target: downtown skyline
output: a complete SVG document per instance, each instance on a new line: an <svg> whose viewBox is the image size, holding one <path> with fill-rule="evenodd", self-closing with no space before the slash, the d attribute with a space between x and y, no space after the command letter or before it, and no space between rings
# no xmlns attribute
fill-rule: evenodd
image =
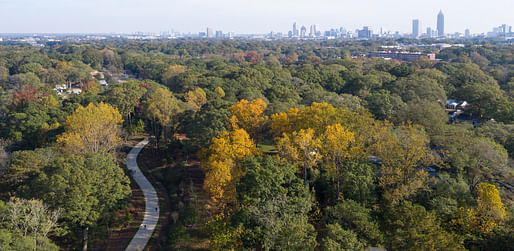
<svg viewBox="0 0 514 251"><path fill-rule="evenodd" d="M148 0L143 4L135 0L94 0L84 1L50 0L46 1L24 0L0 0L0 24L0 33L119 33L176 31L183 33L196 33L210 27L216 30L229 31L240 34L265 34L271 31L287 33L293 21L304 25L316 24L319 31L343 26L348 30L360 29L365 25L377 30L405 33L411 32L412 19L420 19L423 31L427 26L436 29L436 14L442 9L446 18L446 33L463 32L468 28L473 33L484 33L490 31L492 27L502 24L512 25L514 19L509 10L514 9L514 3L502 0L494 0L472 5L462 0L447 2L440 0L432 1L428 4L412 3L406 0L394 0L386 4L379 1L368 1L364 4L345 1L321 0L313 4L311 1L276 1L266 0L255 2L228 0L220 1L192 0L186 2L180 1Z"/></svg>

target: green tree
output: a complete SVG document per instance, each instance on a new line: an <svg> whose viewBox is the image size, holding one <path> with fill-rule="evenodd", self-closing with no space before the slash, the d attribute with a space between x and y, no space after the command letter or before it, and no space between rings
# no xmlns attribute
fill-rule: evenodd
<svg viewBox="0 0 514 251"><path fill-rule="evenodd" d="M236 214L236 220L243 224L245 230L242 237L243 246L250 248L262 248L266 250L313 250L316 244L314 227L308 221L308 213L311 208L310 198L302 185L302 181L295 176L295 167L289 164L281 163L275 159L269 157L249 157L242 164L245 174L240 180L237 187L240 209Z"/></svg>
<svg viewBox="0 0 514 251"><path fill-rule="evenodd" d="M107 103L118 109L118 110L127 120L130 126L132 119L132 117L134 110L139 103L146 91L141 82L133 80L129 81L110 85L109 87L103 95L105 97L104 100Z"/></svg>
<svg viewBox="0 0 514 251"><path fill-rule="evenodd" d="M4 250L60 250L48 238L48 234L58 229L58 221L62 213L60 209L54 211L49 209L47 205L43 204L40 200L28 200L16 198L11 198L9 202L5 205L1 200L0 203L0 232L4 231L5 235L0 234L0 247Z"/></svg>
<svg viewBox="0 0 514 251"><path fill-rule="evenodd" d="M182 112L182 108L180 107L179 102L173 95L169 90L162 88L157 88L153 93L149 99L147 108L149 113L153 116L154 120L158 121L162 128L162 135L163 133L165 143L167 143L167 128L175 129L177 120L176 117L178 114Z"/></svg>
<svg viewBox="0 0 514 251"><path fill-rule="evenodd" d="M364 207L358 203L352 200L345 200L335 205L335 206L326 208L325 216L327 224L337 224L344 229L350 230L356 234L359 242L366 246L375 246L382 243L382 234L376 221L371 216L371 210Z"/></svg>
<svg viewBox="0 0 514 251"><path fill-rule="evenodd" d="M474 115L485 119L490 118L495 114L489 111L494 107L498 106L504 94L497 84L493 85L488 85L481 83L475 83L473 84L467 84L463 86L455 91L455 97L460 100L464 100L470 103L469 111Z"/></svg>
<svg viewBox="0 0 514 251"><path fill-rule="evenodd" d="M415 124L422 125L429 136L437 135L441 135L444 131L449 118L446 112L440 103L423 100L422 101L410 102L404 106L402 110L397 112L396 118L392 120L398 123L405 122L410 122Z"/></svg>
<svg viewBox="0 0 514 251"><path fill-rule="evenodd" d="M396 250L465 250L462 244L462 240L457 236L444 230L440 225L435 216L432 212L427 212L424 207L408 202L403 202L386 213L385 226L386 231L384 231L387 249Z"/></svg>
<svg viewBox="0 0 514 251"><path fill-rule="evenodd" d="M214 99L209 101L190 119L184 121L184 128L188 136L197 143L198 146L207 145L211 143L212 139L216 137L224 131L228 130L230 127L230 117L232 116L228 108L231 103L218 99Z"/></svg>
<svg viewBox="0 0 514 251"><path fill-rule="evenodd" d="M357 234L350 230L345 230L337 223L333 224L328 224L325 235L321 241L322 250L331 251L345 251L360 250L364 250L366 246L358 240Z"/></svg>
<svg viewBox="0 0 514 251"><path fill-rule="evenodd" d="M407 106L402 100L401 97L395 94L390 94L390 92L386 90L380 90L380 91L372 93L365 98L367 102L366 106L376 119L384 120L386 119L392 121L398 116L397 114Z"/></svg>
<svg viewBox="0 0 514 251"><path fill-rule="evenodd" d="M29 188L24 192L26 196L33 196L40 198L53 208L63 208L63 218L69 230L76 226L81 228L83 232L83 250L87 249L88 230L90 226L94 225L102 215L110 213L117 208L119 202L129 196L131 191L129 185L130 181L123 171L114 161L112 155L106 154L92 153L85 156L75 156L64 158L61 157L54 160L47 165L44 170L34 181L29 184Z"/></svg>

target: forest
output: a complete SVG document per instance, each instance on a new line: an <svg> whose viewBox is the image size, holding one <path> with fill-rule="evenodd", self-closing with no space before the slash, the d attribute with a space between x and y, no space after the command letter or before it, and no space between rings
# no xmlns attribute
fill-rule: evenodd
<svg viewBox="0 0 514 251"><path fill-rule="evenodd" d="M127 151L139 137L151 137L151 143L139 161L156 165L145 172L158 187L163 218L148 250L365 250L376 247L392 250L514 250L514 45L494 45L485 41L467 42L465 46L429 51L438 54L435 62L423 57L413 63L358 56L403 41L387 40L359 41L298 41L204 40L183 39L168 41L140 41L114 40L83 42L49 42L40 48L20 44L0 45L0 250L102 250L112 233L138 221L132 209L136 195L125 161Z"/></svg>

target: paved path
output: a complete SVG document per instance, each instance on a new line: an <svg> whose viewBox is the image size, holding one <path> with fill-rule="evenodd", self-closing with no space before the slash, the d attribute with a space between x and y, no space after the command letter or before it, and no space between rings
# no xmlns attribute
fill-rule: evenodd
<svg viewBox="0 0 514 251"><path fill-rule="evenodd" d="M144 140L140 142L131 150L127 156L127 167L131 172L134 179L143 192L145 203L145 213L143 221L139 229L131 241L125 251L142 251L151 237L159 218L159 206L157 193L152 185L145 177L142 173L137 164L137 157L139 153L149 141L147 137Z"/></svg>

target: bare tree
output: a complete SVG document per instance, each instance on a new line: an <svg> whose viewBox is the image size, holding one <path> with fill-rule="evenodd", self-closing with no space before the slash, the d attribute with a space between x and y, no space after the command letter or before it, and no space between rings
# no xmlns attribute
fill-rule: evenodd
<svg viewBox="0 0 514 251"><path fill-rule="evenodd" d="M34 244L34 250L37 250L38 246L38 239L47 237L49 233L55 230L58 226L57 222L62 214L62 209L54 210L50 210L42 201L33 199L29 200L15 198L11 198L7 205L8 205L8 213L7 217L14 231L18 231L25 237L30 234L33 238Z"/></svg>

